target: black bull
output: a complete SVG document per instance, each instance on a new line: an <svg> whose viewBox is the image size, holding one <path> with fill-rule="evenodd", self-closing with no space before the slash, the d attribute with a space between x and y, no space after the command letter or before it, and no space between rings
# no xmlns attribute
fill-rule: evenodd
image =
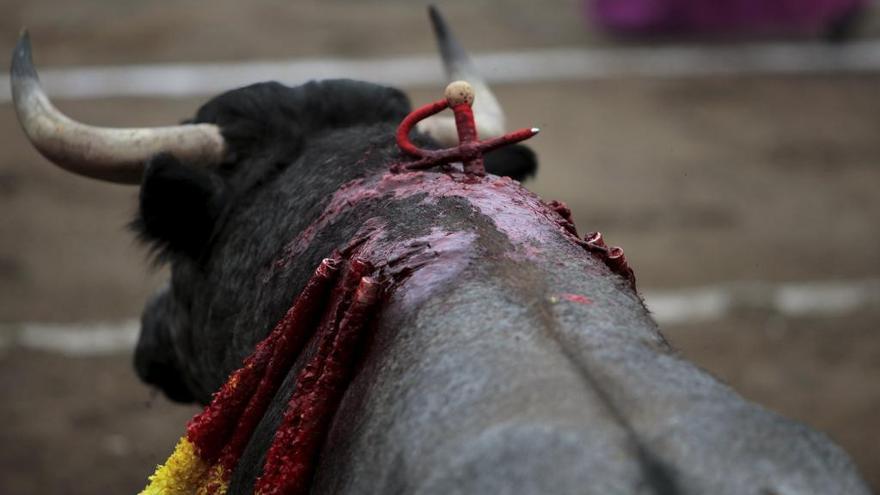
<svg viewBox="0 0 880 495"><path fill-rule="evenodd" d="M357 371L332 422L313 483L312 493L674 493L787 494L868 493L846 456L822 435L750 403L670 350L632 286L573 241L558 215L514 181L493 176L474 181L455 173L428 172L389 174L389 165L402 159L391 136L408 109L404 98L394 90L354 82L327 82L291 89L276 85L259 85L229 93L204 106L195 120L219 124L232 146L236 166L211 172L190 168L165 155L149 165L141 190L140 231L160 244L173 264L171 286L147 307L136 360L142 376L179 397L205 401L277 321L323 257L366 233L376 262L405 253L411 270L383 305ZM301 365L299 361L253 437L232 480L231 493L247 492L259 469ZM585 296L570 302L563 294Z"/></svg>
<svg viewBox="0 0 880 495"><path fill-rule="evenodd" d="M176 400L206 402L285 312L321 259L359 239L361 254L394 281L367 332L352 379L331 419L311 485L311 493L748 494L868 494L847 456L822 435L746 401L669 348L631 284L583 247L559 213L510 179L494 175L478 178L450 170L390 173L388 167L403 160L392 135L410 107L398 90L350 81L329 81L290 88L277 84L261 84L227 93L204 105L193 121L202 125L133 132L86 127L61 117L40 91L25 37L14 57L13 90L22 124L41 152L58 163L86 175L124 181L141 178L142 150L173 149L179 156L223 158L213 169L167 154L154 155L143 174L136 229L172 267L171 283L147 305L134 363L140 376ZM250 441L231 480L230 493L249 493L309 349L296 362ZM532 154L516 146L487 156L487 169L519 177L531 170Z"/></svg>

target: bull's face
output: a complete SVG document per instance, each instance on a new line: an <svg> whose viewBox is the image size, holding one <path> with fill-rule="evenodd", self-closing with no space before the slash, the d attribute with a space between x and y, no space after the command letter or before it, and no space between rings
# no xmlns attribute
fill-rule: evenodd
<svg viewBox="0 0 880 495"><path fill-rule="evenodd" d="M134 363L143 380L164 390L169 397L178 401L205 400L282 313L299 287L283 282L300 267L310 267L327 252L316 249L308 259L287 259L284 248L321 213L333 191L357 177L380 172L401 159L393 139L394 130L410 109L408 99L396 89L348 80L315 82L292 88L276 83L263 83L228 92L206 103L192 120L181 126L138 129L107 129L78 124L59 113L43 93L31 61L29 41L25 33L14 52L13 91L21 125L44 156L68 170L97 179L141 185L139 211L132 227L153 250L158 263L171 263L171 282L149 301L143 315L143 328ZM503 132L503 113L439 17L433 17L450 77L469 79L477 88L476 112L482 138ZM487 170L521 180L535 171L534 155L522 146L501 149L486 156ZM420 127L424 146L457 143L453 120L433 118Z"/></svg>

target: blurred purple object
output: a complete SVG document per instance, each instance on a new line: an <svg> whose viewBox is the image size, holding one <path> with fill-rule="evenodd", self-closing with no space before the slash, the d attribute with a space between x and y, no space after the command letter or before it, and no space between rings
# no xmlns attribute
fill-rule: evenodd
<svg viewBox="0 0 880 495"><path fill-rule="evenodd" d="M613 33L631 35L670 35L814 35L830 33L851 21L865 8L870 0L586 0L585 4L595 22L603 28Z"/></svg>

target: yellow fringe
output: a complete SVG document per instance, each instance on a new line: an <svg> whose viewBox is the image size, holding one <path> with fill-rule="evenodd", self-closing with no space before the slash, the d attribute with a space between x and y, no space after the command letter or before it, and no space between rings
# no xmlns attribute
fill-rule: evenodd
<svg viewBox="0 0 880 495"><path fill-rule="evenodd" d="M149 479L149 483L139 495L195 495L202 485L203 479L208 472L209 466L199 457L193 444L185 436L180 439L173 452L164 465L159 466L153 475ZM226 492L225 482L223 487L222 493Z"/></svg>
<svg viewBox="0 0 880 495"><path fill-rule="evenodd" d="M196 495L226 495L228 488L227 478L225 469L219 465L215 465L209 469L205 480L196 493Z"/></svg>

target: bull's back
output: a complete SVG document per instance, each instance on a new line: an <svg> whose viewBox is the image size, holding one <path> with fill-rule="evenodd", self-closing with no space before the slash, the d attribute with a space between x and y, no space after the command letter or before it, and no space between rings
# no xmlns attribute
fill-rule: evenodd
<svg viewBox="0 0 880 495"><path fill-rule="evenodd" d="M624 308L617 307L613 317L599 309L619 286L612 278L608 287L581 272L571 272L570 265L543 280L559 282L567 270L572 276L566 290L590 297L591 304L569 303L556 299L549 285L517 293L500 276L477 273L457 279L414 314L389 307L366 361L338 413L325 448L315 486L317 493L715 493L744 494L869 493L845 455L822 435L743 400L735 392L677 356L651 337L653 326L639 317L623 318Z"/></svg>
<svg viewBox="0 0 880 495"><path fill-rule="evenodd" d="M363 358L335 416L320 456L312 493L730 493L783 494L790 493L869 493L845 455L824 437L748 402L698 368L680 359L667 345L628 281L610 271L600 259L585 252L533 196L508 181L487 179L487 190L430 174L435 193L401 194L390 186L410 187L406 178L387 178L366 186L365 201L324 228L366 236L359 255L382 254L396 262L384 268L398 280L380 314ZM277 399L252 440L233 479L232 492L247 493L286 402ZM292 371L278 397L290 397L299 363ZM510 190L505 201L493 202L491 195ZM313 239L320 246L320 232Z"/></svg>

